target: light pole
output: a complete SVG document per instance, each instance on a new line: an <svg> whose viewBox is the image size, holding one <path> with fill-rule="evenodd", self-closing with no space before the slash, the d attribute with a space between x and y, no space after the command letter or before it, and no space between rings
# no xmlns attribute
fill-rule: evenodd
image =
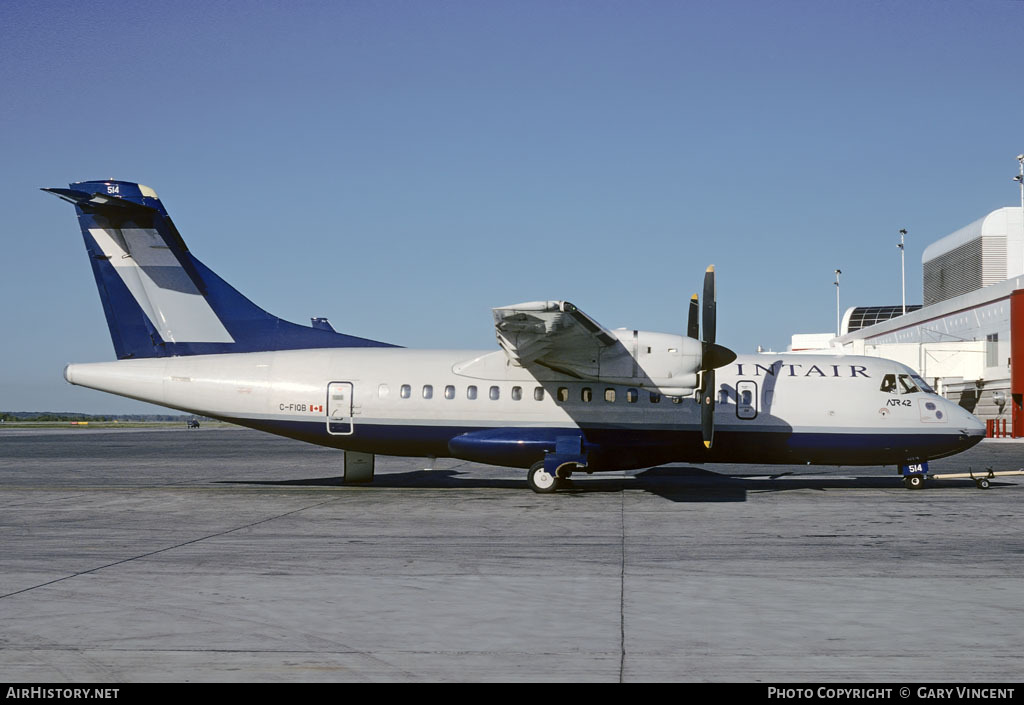
<svg viewBox="0 0 1024 705"><path fill-rule="evenodd" d="M841 333L840 301L840 283L839 278L842 273L840 269L835 269L835 280L834 284L836 288L836 319L837 323L836 328L837 332L836 337L840 337Z"/></svg>
<svg viewBox="0 0 1024 705"><path fill-rule="evenodd" d="M1019 163L1020 173L1016 176L1013 179L1019 183L1021 192L1021 208L1022 230L1022 235L1024 235L1024 154L1020 154L1016 156ZM1024 240L1022 240L1022 249L1024 249ZM1024 269L1022 269L1022 273L1024 273Z"/></svg>
<svg viewBox="0 0 1024 705"><path fill-rule="evenodd" d="M902 315L906 314L905 278L905 261L904 238L907 233L906 229L899 230L900 238L900 243L897 245L900 251L901 265L901 280L902 302Z"/></svg>

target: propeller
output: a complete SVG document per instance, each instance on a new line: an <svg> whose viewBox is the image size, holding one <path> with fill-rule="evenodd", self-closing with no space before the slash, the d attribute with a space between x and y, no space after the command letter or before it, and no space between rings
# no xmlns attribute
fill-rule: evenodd
<svg viewBox="0 0 1024 705"><path fill-rule="evenodd" d="M701 341L702 345L701 364L701 424L702 436L705 447L709 449L713 444L715 398L717 391L715 376L715 369L727 365L736 359L736 354L727 348L716 344L716 290L714 265L707 267L704 282L703 305L701 313L703 336L700 336L698 326L698 297L695 293L690 300L687 331L688 336Z"/></svg>
<svg viewBox="0 0 1024 705"><path fill-rule="evenodd" d="M698 296L695 292L690 299L688 318L687 336L693 339L699 340L699 307Z"/></svg>

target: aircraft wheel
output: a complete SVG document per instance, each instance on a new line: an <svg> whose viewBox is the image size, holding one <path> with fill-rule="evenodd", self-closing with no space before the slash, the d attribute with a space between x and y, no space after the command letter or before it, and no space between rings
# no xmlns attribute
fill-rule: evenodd
<svg viewBox="0 0 1024 705"><path fill-rule="evenodd" d="M556 476L559 481L568 480L572 477L574 471L578 466L574 463L564 463L556 469Z"/></svg>
<svg viewBox="0 0 1024 705"><path fill-rule="evenodd" d="M547 472L542 461L532 465L528 473L528 486L535 492L544 494L555 492L558 488L559 482L557 477Z"/></svg>
<svg viewBox="0 0 1024 705"><path fill-rule="evenodd" d="M904 481L905 487L912 490L924 488L924 479L923 475L916 474L914 475L905 476Z"/></svg>
<svg viewBox="0 0 1024 705"><path fill-rule="evenodd" d="M990 486L990 481L986 478L979 478L975 480L975 482L978 489L988 489Z"/></svg>

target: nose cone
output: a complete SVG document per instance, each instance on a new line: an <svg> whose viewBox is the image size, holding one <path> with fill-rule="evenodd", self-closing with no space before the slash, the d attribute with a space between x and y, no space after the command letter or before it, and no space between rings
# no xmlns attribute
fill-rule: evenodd
<svg viewBox="0 0 1024 705"><path fill-rule="evenodd" d="M921 455L927 455L928 459L938 459L958 454L971 448L986 437L986 426L983 422L965 409L954 403L941 397L932 397L929 401L937 407L931 420L922 418L922 426L932 428L936 433L932 435L929 449Z"/></svg>
<svg viewBox="0 0 1024 705"><path fill-rule="evenodd" d="M962 407L955 406L960 416L957 420L961 428L966 435L973 437L985 437L987 430L984 422Z"/></svg>
<svg viewBox="0 0 1024 705"><path fill-rule="evenodd" d="M63 371L63 375L66 381L74 385L73 372L73 368L76 367L72 364L67 364Z"/></svg>
<svg viewBox="0 0 1024 705"><path fill-rule="evenodd" d="M951 410L950 421L959 431L959 443L960 447L957 452L969 449L985 438L987 433L986 424L967 410L950 403Z"/></svg>

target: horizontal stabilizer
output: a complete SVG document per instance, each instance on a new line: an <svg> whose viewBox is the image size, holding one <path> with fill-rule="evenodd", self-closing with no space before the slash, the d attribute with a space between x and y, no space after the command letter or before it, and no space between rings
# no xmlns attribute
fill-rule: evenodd
<svg viewBox="0 0 1024 705"><path fill-rule="evenodd" d="M146 205L121 198L96 192L92 193L73 189L41 188L46 192L51 193L66 201L82 208L99 212L106 210L125 213L132 211L148 211L155 214L157 210Z"/></svg>

